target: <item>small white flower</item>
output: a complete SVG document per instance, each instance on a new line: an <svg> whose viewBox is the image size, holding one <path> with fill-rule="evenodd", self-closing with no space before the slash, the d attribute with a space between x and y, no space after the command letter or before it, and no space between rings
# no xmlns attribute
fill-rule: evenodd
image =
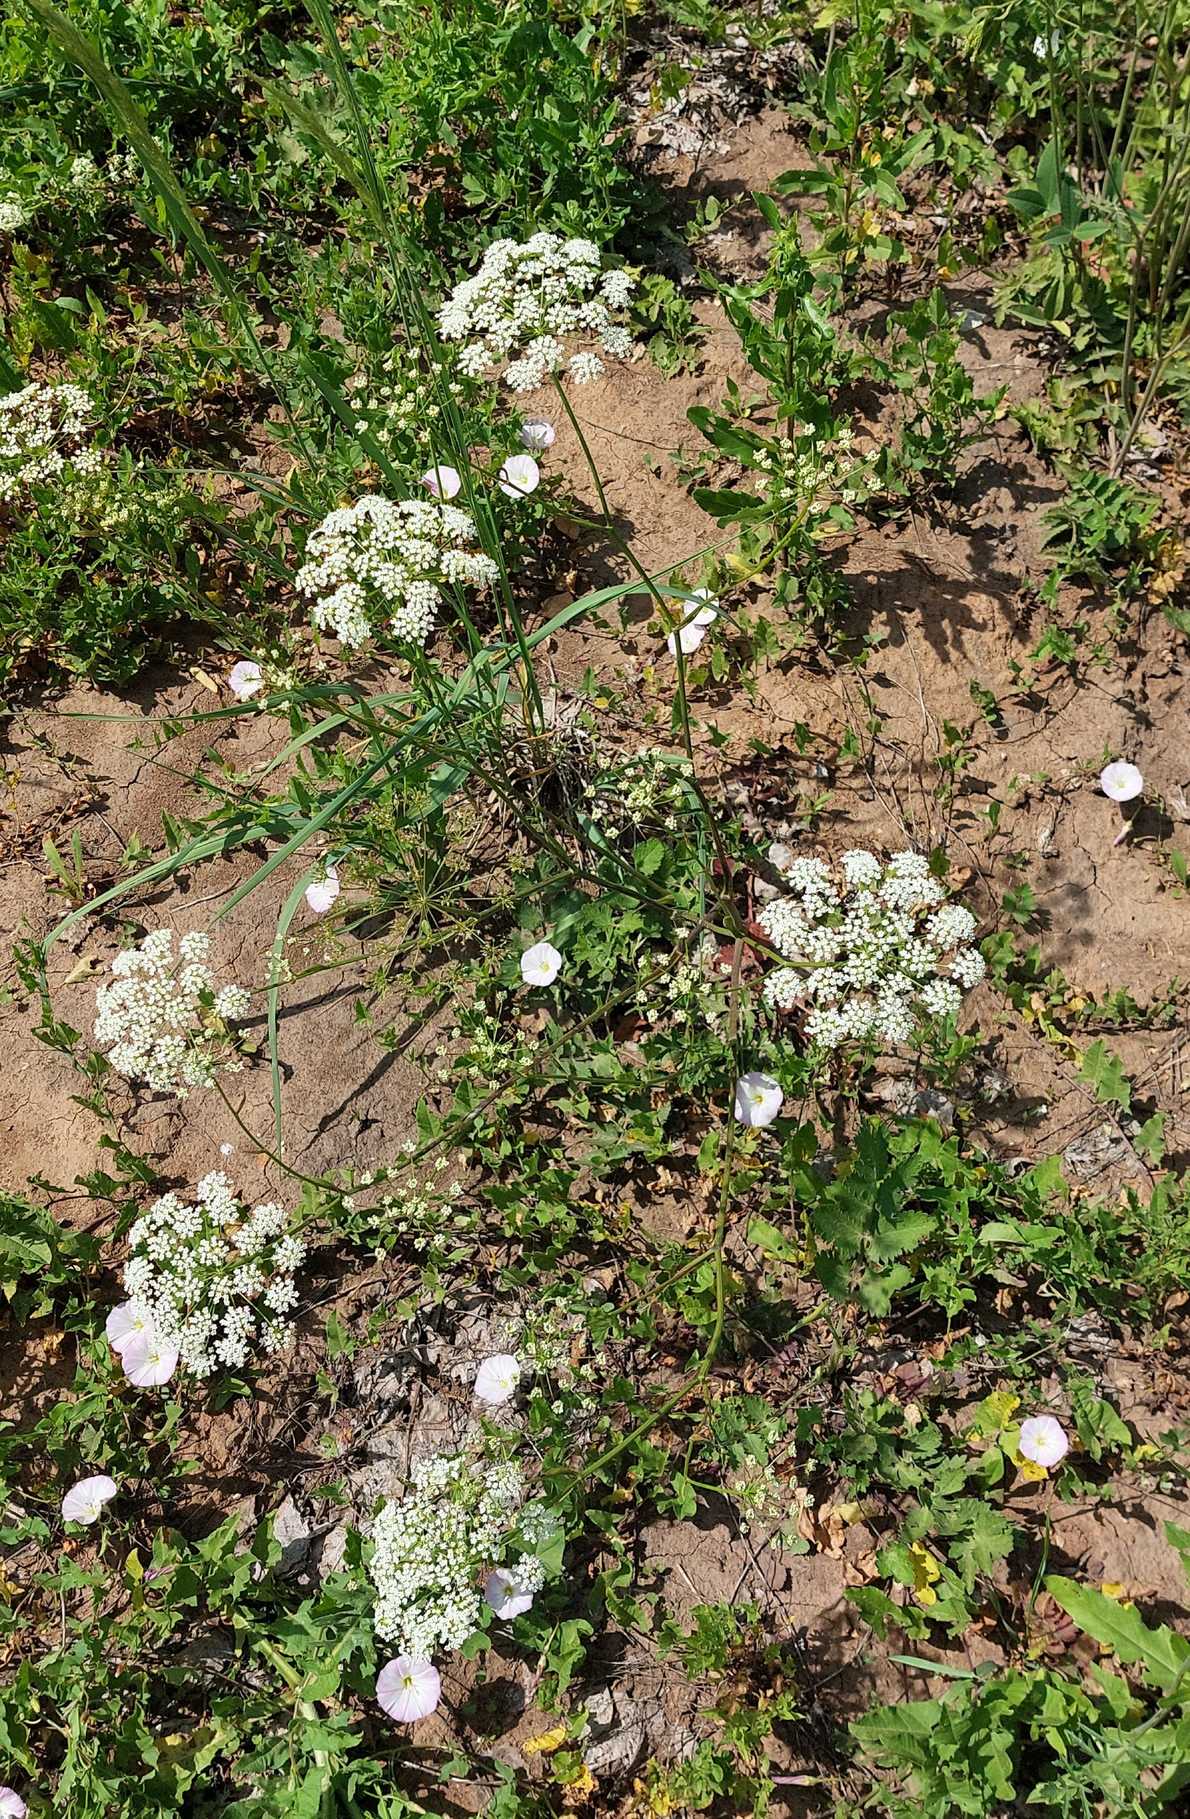
<svg viewBox="0 0 1190 1819"><path fill-rule="evenodd" d="M1019 1451L1022 1457L1047 1469L1057 1465L1069 1452L1069 1440L1061 1424L1052 1416L1043 1415L1026 1419L1020 1426Z"/></svg>
<svg viewBox="0 0 1190 1819"><path fill-rule="evenodd" d="M679 648L684 655L692 654L701 644L709 627L718 617L717 601L710 595L708 590L699 588L693 591L689 599L704 602L686 618L677 631L668 635L666 641L667 648L671 654L676 655Z"/></svg>
<svg viewBox="0 0 1190 1819"><path fill-rule="evenodd" d="M94 1523L98 1518L105 1504L117 1494L117 1485L110 1476L99 1474L84 1479L75 1484L62 1498L61 1512L64 1519L86 1525Z"/></svg>
<svg viewBox="0 0 1190 1819"><path fill-rule="evenodd" d="M168 1382L176 1370L179 1359L179 1349L162 1343L151 1334L141 1334L128 1340L120 1354L125 1374L131 1383L140 1388L158 1387Z"/></svg>
<svg viewBox="0 0 1190 1819"><path fill-rule="evenodd" d="M1100 774L1100 785L1104 794L1117 803L1126 803L1141 795L1144 785L1142 773L1136 766L1124 761L1116 761L1106 766Z"/></svg>
<svg viewBox="0 0 1190 1819"><path fill-rule="evenodd" d="M491 1406L498 1406L507 1401L515 1394L521 1373L520 1361L512 1354L497 1354L486 1359L481 1363L475 1379L474 1394L477 1399Z"/></svg>
<svg viewBox="0 0 1190 1819"><path fill-rule="evenodd" d="M736 1119L746 1127L763 1128L771 1124L780 1113L784 1097L782 1088L776 1080L762 1072L754 1071L739 1078L736 1083L734 1111Z"/></svg>
<svg viewBox="0 0 1190 1819"><path fill-rule="evenodd" d="M229 687L238 700L245 701L255 696L263 686L263 673L260 665L253 660L239 660L232 666L227 679Z"/></svg>
<svg viewBox="0 0 1190 1819"><path fill-rule="evenodd" d="M28 1810L26 1803L15 1790L7 1786L0 1786L0 1815L5 1819L23 1819Z"/></svg>
<svg viewBox="0 0 1190 1819"><path fill-rule="evenodd" d="M429 1660L402 1655L388 1661L377 1676L376 1697L381 1707L394 1721L404 1724L412 1724L430 1715L439 1705L441 1690L440 1675Z"/></svg>
<svg viewBox="0 0 1190 1819"><path fill-rule="evenodd" d="M434 497L449 501L457 496L462 487L462 479L459 473L452 465L436 464L421 476L422 482Z"/></svg>
<svg viewBox="0 0 1190 1819"><path fill-rule="evenodd" d="M520 961L520 970L523 981L528 985L545 987L551 985L558 975L562 964L562 955L549 941L542 941L533 945L522 954Z"/></svg>
<svg viewBox="0 0 1190 1819"><path fill-rule="evenodd" d="M520 439L524 447L532 453L544 452L554 444L556 437L555 427L546 419L527 419L522 422L520 430Z"/></svg>
<svg viewBox="0 0 1190 1819"><path fill-rule="evenodd" d="M229 1157L234 1153L235 1147L234 1142L226 1141L220 1144L219 1149L221 1156L225 1157Z"/></svg>
<svg viewBox="0 0 1190 1819"><path fill-rule="evenodd" d="M484 1594L487 1602L499 1619L509 1620L529 1610L534 1602L534 1591L525 1589L515 1572L509 1569L496 1569L487 1576L484 1583Z"/></svg>
<svg viewBox="0 0 1190 1819"><path fill-rule="evenodd" d="M509 456L504 462L499 472L498 483L501 491L510 498L525 497L535 491L540 481L540 469L536 460L529 454Z"/></svg>
<svg viewBox="0 0 1190 1819"><path fill-rule="evenodd" d="M306 904L313 912L321 914L330 910L340 893L341 887L336 868L328 864L322 877L310 883L304 892Z"/></svg>
<svg viewBox="0 0 1190 1819"><path fill-rule="evenodd" d="M110 1310L105 1325L105 1333L111 1346L121 1356L130 1342L137 1338L151 1336L151 1324L145 1315L129 1300Z"/></svg>

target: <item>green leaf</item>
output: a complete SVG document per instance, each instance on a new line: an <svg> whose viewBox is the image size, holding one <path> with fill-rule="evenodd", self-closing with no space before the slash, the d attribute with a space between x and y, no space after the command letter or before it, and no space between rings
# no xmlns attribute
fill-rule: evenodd
<svg viewBox="0 0 1190 1819"><path fill-rule="evenodd" d="M1046 1576L1045 1589L1082 1630L1096 1641L1111 1649L1124 1665L1141 1665L1160 1689L1167 1692L1180 1680L1190 1658L1190 1644L1166 1626L1150 1629L1135 1608L1127 1608L1098 1591L1059 1575Z"/></svg>
<svg viewBox="0 0 1190 1819"><path fill-rule="evenodd" d="M1131 1086L1120 1059L1098 1038L1085 1052L1078 1076L1090 1084L1101 1103L1115 1105L1125 1112L1131 1107Z"/></svg>

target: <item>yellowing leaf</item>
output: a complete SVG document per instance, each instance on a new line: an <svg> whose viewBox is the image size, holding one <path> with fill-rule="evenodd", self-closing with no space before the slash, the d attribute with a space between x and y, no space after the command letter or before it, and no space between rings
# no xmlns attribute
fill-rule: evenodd
<svg viewBox="0 0 1190 1819"><path fill-rule="evenodd" d="M996 1391L984 1399L979 1411L976 1425L981 1433L990 1433L998 1431L1007 1425L1020 1404L1020 1398L1007 1391Z"/></svg>
<svg viewBox="0 0 1190 1819"><path fill-rule="evenodd" d="M911 1543L908 1550L912 1563L914 1576L914 1596L919 1605L927 1609L937 1602L937 1594L932 1588L941 1576L940 1564L923 1542Z"/></svg>
<svg viewBox="0 0 1190 1819"><path fill-rule="evenodd" d="M581 1762L577 1769L558 1777L566 1790L567 1799L585 1796L593 1792L597 1784L594 1776L585 1762Z"/></svg>
<svg viewBox="0 0 1190 1819"><path fill-rule="evenodd" d="M566 1724L564 1724L533 1738L527 1739L521 1746L521 1753L526 1757L555 1751L566 1741L568 1733Z"/></svg>

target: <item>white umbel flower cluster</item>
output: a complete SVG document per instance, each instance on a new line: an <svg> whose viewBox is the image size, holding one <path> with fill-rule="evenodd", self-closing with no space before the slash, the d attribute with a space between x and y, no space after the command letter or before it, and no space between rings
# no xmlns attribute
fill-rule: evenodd
<svg viewBox="0 0 1190 1819"><path fill-rule="evenodd" d="M480 1626L483 1609L482 1572L501 1563L524 1493L523 1475L514 1464L495 1464L460 1453L439 1453L414 1465L409 1488L401 1501L385 1503L374 1524L371 1574L375 1590L374 1626L379 1637L391 1642L397 1653L427 1659L437 1651L459 1649ZM544 1582L544 1569L535 1555L518 1556L509 1566L523 1592L537 1592Z"/></svg>
<svg viewBox="0 0 1190 1819"><path fill-rule="evenodd" d="M89 444L96 417L92 400L87 392L73 384L45 384L36 382L0 398L0 503L8 502L32 486L56 479L68 469L71 479L92 475L103 466L104 453Z"/></svg>
<svg viewBox="0 0 1190 1819"><path fill-rule="evenodd" d="M969 943L976 929L975 917L963 906L945 902L945 892L923 856L906 850L884 862L868 851L845 851L834 870L818 858L787 857L781 867L790 893L771 902L759 913L758 921L769 940L793 965L776 969L765 982L764 997L771 1008L811 1007L805 1019L806 1036L829 1050L851 1040L897 1044L909 1041L923 1022L957 1014L964 993L984 977L985 961Z"/></svg>
<svg viewBox="0 0 1190 1819"><path fill-rule="evenodd" d="M243 1065L229 1021L245 1016L251 1005L248 992L236 985L217 988L206 964L210 937L198 931L181 936L175 958L173 932L161 928L145 936L137 946L118 953L111 967L115 982L97 989L94 1035L97 1046L107 1050L109 1065L127 1078L141 1080L155 1090L185 1096L192 1087L212 1085L217 1071L239 1072Z"/></svg>
<svg viewBox="0 0 1190 1819"><path fill-rule="evenodd" d="M283 1351L293 1340L293 1324L285 1318L299 1300L292 1276L307 1254L302 1240L291 1232L289 1215L277 1204L262 1204L247 1213L237 1200L226 1175L212 1171L198 1183L195 1204L189 1205L173 1192L159 1198L132 1228L130 1238L131 1256L123 1275L132 1313L163 1348L176 1349L182 1367L198 1378L247 1365L255 1353Z"/></svg>
<svg viewBox="0 0 1190 1819"><path fill-rule="evenodd" d="M497 564L473 547L477 531L471 516L456 507L434 501L403 501L395 504L378 495L366 495L354 505L332 511L309 537L306 562L295 577L298 590L315 598L311 616L317 628L330 631L351 649L365 644L383 618L396 638L422 648L430 634L445 583L485 588L498 577Z"/></svg>
<svg viewBox="0 0 1190 1819"><path fill-rule="evenodd" d="M563 337L597 338L604 354L623 359L631 352L632 339L628 329L614 318L626 308L633 290L632 278L624 270L601 271L600 249L591 241L542 231L523 243L501 238L488 247L476 275L457 284L439 311L439 329L444 342L466 342L458 357L460 370L478 379L493 366L504 365L503 380L516 392L532 391L565 365L574 383L586 383L604 372L602 359L588 346L567 355Z"/></svg>
<svg viewBox="0 0 1190 1819"><path fill-rule="evenodd" d="M28 211L20 198L12 193L0 200L0 234L12 234L19 231L27 222L29 218Z"/></svg>

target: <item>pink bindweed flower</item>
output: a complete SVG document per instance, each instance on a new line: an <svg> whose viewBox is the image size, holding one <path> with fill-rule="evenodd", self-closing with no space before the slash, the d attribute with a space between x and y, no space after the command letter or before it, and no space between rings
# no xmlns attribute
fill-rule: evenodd
<svg viewBox="0 0 1190 1819"><path fill-rule="evenodd" d="M738 1078L736 1085L734 1109L736 1119L746 1127L763 1128L771 1124L780 1113L783 1102L783 1090L776 1080L761 1072L755 1071Z"/></svg>
<svg viewBox="0 0 1190 1819"><path fill-rule="evenodd" d="M26 1803L15 1790L7 1786L0 1786L0 1819L23 1819L28 1811Z"/></svg>
<svg viewBox="0 0 1190 1819"><path fill-rule="evenodd" d="M481 1362L475 1381L474 1392L477 1399L491 1406L498 1406L507 1401L515 1394L521 1372L519 1360L512 1354L496 1354Z"/></svg>
<svg viewBox="0 0 1190 1819"><path fill-rule="evenodd" d="M134 1311L132 1302L125 1302L112 1309L105 1323L105 1333L110 1345L121 1356L129 1343L141 1336L150 1337L152 1331L151 1324L145 1316Z"/></svg>
<svg viewBox="0 0 1190 1819"><path fill-rule="evenodd" d="M376 1686L377 1700L383 1710L398 1723L411 1724L431 1714L439 1705L441 1689L440 1675L429 1660L406 1656L399 1656L386 1663L379 1673Z"/></svg>
<svg viewBox="0 0 1190 1819"><path fill-rule="evenodd" d="M422 482L434 497L448 501L457 496L462 486L462 480L458 471L452 465L436 464L422 475Z"/></svg>
<svg viewBox="0 0 1190 1819"><path fill-rule="evenodd" d="M229 687L238 700L247 701L260 692L264 680L261 666L253 660L239 660L232 666L227 679Z"/></svg>
<svg viewBox="0 0 1190 1819"><path fill-rule="evenodd" d="M160 1387L170 1380L176 1370L179 1359L178 1348L165 1345L150 1334L143 1334L130 1339L121 1352L121 1360L127 1379L138 1388Z"/></svg>
<svg viewBox="0 0 1190 1819"><path fill-rule="evenodd" d="M693 654L701 644L709 627L718 617L717 603L707 589L701 588L693 591L688 600L688 605L699 600L703 603L687 615L677 630L666 637L667 648L672 655L677 655L679 648L684 656Z"/></svg>
<svg viewBox="0 0 1190 1819"><path fill-rule="evenodd" d="M1057 1465L1069 1452L1069 1440L1061 1424L1052 1416L1042 1415L1026 1419L1020 1424L1019 1455L1035 1464L1047 1469Z"/></svg>
<svg viewBox="0 0 1190 1819"><path fill-rule="evenodd" d="M98 1518L105 1504L117 1494L118 1487L112 1478L104 1474L98 1474L79 1481L62 1497L61 1512L64 1519L86 1525L94 1523Z"/></svg>
<svg viewBox="0 0 1190 1819"><path fill-rule="evenodd" d="M562 963L562 955L549 941L542 941L533 945L521 955L520 968L522 978L526 985L550 986L558 976Z"/></svg>
<svg viewBox="0 0 1190 1819"><path fill-rule="evenodd" d="M311 882L305 890L305 900L309 908L316 913L322 914L330 910L339 895L341 887L336 868L328 864L322 877Z"/></svg>
<svg viewBox="0 0 1190 1819"><path fill-rule="evenodd" d="M484 1583L485 1600L500 1620L509 1620L529 1610L534 1602L534 1594L523 1589L514 1572L504 1569L495 1569L487 1577Z"/></svg>
<svg viewBox="0 0 1190 1819"><path fill-rule="evenodd" d="M1104 794L1114 801L1122 804L1133 800L1142 794L1144 784L1143 775L1137 767L1125 761L1116 761L1106 766L1100 774L1100 785Z"/></svg>
<svg viewBox="0 0 1190 1819"><path fill-rule="evenodd" d="M538 463L530 454L508 456L499 470L498 483L501 491L510 498L526 497L537 489L540 481L540 469Z"/></svg>
<svg viewBox="0 0 1190 1819"><path fill-rule="evenodd" d="M520 439L524 447L534 454L543 452L552 446L556 438L556 432L552 423L543 419L529 419L522 422L520 430Z"/></svg>

